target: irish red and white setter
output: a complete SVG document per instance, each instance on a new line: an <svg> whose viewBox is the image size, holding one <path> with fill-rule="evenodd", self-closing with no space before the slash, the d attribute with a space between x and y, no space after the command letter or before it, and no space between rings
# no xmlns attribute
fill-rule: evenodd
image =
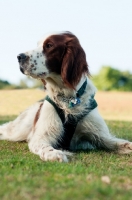
<svg viewBox="0 0 132 200"><path fill-rule="evenodd" d="M62 161L67 162L69 154L78 150L106 149L107 150L125 154L132 152L132 143L123 139L116 138L110 134L107 126L98 111L97 104L94 97L96 89L90 80L89 75L90 75L85 53L79 41L75 35L69 32L65 32L61 33L56 33L48 36L39 42L36 49L18 55L18 60L21 72L27 75L42 81L46 88L48 96L42 101L37 102L22 113L13 121L0 126L0 140L19 141L27 140L29 148L32 153L39 155L43 161Z"/></svg>

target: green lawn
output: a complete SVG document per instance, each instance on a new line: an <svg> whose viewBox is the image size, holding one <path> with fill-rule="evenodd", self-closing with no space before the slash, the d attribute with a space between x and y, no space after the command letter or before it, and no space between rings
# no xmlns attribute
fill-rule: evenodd
<svg viewBox="0 0 132 200"><path fill-rule="evenodd" d="M30 153L28 149L27 143L22 142L18 143L9 142L5 141L0 141L0 199L3 200L40 200L102 200L127 200L132 199L132 155L118 155L113 153L109 153L102 151L81 152L74 155L69 163L45 162L41 161L38 156ZM111 131L116 133L117 136L123 137L127 139L132 140L132 122L127 122L107 121ZM9 120L15 117L1 117L0 122L2 123ZM108 176L110 179L110 183L105 183L107 182L101 180L102 176Z"/></svg>

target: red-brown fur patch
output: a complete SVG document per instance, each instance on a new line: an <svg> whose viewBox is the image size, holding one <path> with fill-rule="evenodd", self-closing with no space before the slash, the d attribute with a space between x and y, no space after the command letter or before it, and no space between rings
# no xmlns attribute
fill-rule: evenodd
<svg viewBox="0 0 132 200"><path fill-rule="evenodd" d="M49 70L49 71L54 72L60 74L62 78L64 83L70 88L74 89L75 87L78 83L83 73L87 73L89 75L88 65L86 60L86 56L84 51L79 42L79 41L76 36L69 32L68 32L58 35L53 35L47 38L43 45L43 52L46 56L47 60L46 59L46 64Z"/></svg>
<svg viewBox="0 0 132 200"><path fill-rule="evenodd" d="M34 119L33 127L35 127L36 124L39 118L41 109L43 104L44 103L41 103L37 112Z"/></svg>

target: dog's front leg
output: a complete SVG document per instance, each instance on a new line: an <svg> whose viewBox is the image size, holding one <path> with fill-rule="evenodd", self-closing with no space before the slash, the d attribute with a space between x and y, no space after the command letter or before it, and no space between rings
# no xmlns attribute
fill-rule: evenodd
<svg viewBox="0 0 132 200"><path fill-rule="evenodd" d="M80 148L85 150L88 149L95 149L93 148L101 149L105 149L107 150L116 152L120 154L127 154L132 153L132 142L128 141L124 139L114 137L109 131L109 130L105 122L98 112L97 108L96 108L85 117L84 120L79 123L76 130L76 133L71 144L72 144L71 148L80 149ZM75 141L79 141L76 143L75 145ZM82 133L80 132L83 131ZM81 138L82 135L82 140ZM80 136L80 140L79 138Z"/></svg>
<svg viewBox="0 0 132 200"><path fill-rule="evenodd" d="M61 135L63 132L63 126L61 120L55 110L53 106L46 101L45 101L43 106L41 110L39 118L34 128L34 129L28 139L29 141L29 148L32 153L39 155L42 160L45 161L53 161L66 162L68 161L67 156L68 153L54 148L56 145L59 137L61 137Z"/></svg>
<svg viewBox="0 0 132 200"><path fill-rule="evenodd" d="M52 145L47 143L47 145L44 140L42 145L40 141L35 145L33 145L31 141L31 143L29 143L29 148L32 153L39 155L42 160L45 161L55 161L64 162L68 162L67 153L60 150L58 150L52 147Z"/></svg>
<svg viewBox="0 0 132 200"><path fill-rule="evenodd" d="M106 124L98 112L96 108L94 111L90 113L89 117L89 121L91 120L93 127L91 131L95 129L95 131L93 133L93 138L95 138L95 145L97 145L97 147L103 148L109 150L114 151L120 154L127 154L132 153L132 142L131 142L127 140L115 137L110 133L108 128Z"/></svg>

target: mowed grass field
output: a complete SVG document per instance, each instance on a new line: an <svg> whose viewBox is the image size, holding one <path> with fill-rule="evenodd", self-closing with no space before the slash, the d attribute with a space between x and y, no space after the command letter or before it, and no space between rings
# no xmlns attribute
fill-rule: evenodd
<svg viewBox="0 0 132 200"><path fill-rule="evenodd" d="M5 200L13 199L14 200L24 200L22 199L31 200L69 200L67 199L76 200L132 200L132 155L120 155L102 151L80 152L77 153L71 158L69 163L45 162L41 161L38 156L31 154L28 149L27 143L23 142L16 143L5 141L0 141L0 199ZM106 121L112 133L119 137L131 140L132 142L132 93L102 92L98 92L96 95L96 99L98 103L98 107L100 112L107 121ZM0 123L3 123L13 119L26 108L38 100L43 98L45 94L43 91L37 90L14 90L4 91L0 90Z"/></svg>

